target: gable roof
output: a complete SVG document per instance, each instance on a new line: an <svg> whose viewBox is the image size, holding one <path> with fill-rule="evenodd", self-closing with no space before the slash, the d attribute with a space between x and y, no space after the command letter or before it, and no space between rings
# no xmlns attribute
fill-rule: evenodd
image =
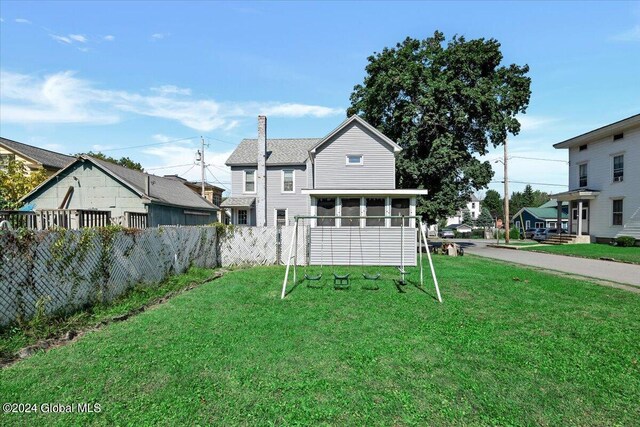
<svg viewBox="0 0 640 427"><path fill-rule="evenodd" d="M595 140L607 137L621 132L624 130L634 126L640 125L640 113L604 126L558 143L553 145L554 148L559 149L568 148L594 141Z"/></svg>
<svg viewBox="0 0 640 427"><path fill-rule="evenodd" d="M267 139L267 156L266 165L303 165L307 161L309 149L319 141L319 138L295 138L293 139ZM258 139L243 139L230 156L225 164L229 166L238 166L257 165L258 147Z"/></svg>
<svg viewBox="0 0 640 427"><path fill-rule="evenodd" d="M51 151L4 138L0 137L0 144L7 148L9 150L17 153L31 160L35 163L38 163L47 168L61 169L73 162L75 159L74 157Z"/></svg>
<svg viewBox="0 0 640 427"><path fill-rule="evenodd" d="M394 152L398 152L402 150L400 146L374 127L357 115L353 115L343 121L340 125L319 141L309 150L311 153L315 153L317 149L323 145L339 132L351 123L356 122L380 138L382 141L391 146Z"/></svg>
<svg viewBox="0 0 640 427"><path fill-rule="evenodd" d="M93 164L142 198L147 198L150 202L158 204L208 210L217 210L216 206L210 203L185 185L182 181L175 179L162 177L134 170L86 155L81 155L75 161L54 175L20 200L24 201L34 195L55 178L78 163L87 161ZM150 181L149 194L145 194L145 182L148 176Z"/></svg>
<svg viewBox="0 0 640 427"><path fill-rule="evenodd" d="M525 207L519 210L516 214L514 214L512 218L517 218L521 213L525 211L527 212L536 218L543 219L557 219L557 209L548 207L549 208L545 208L539 207L540 208L530 207ZM561 214L561 219L568 219L568 213L563 211Z"/></svg>
<svg viewBox="0 0 640 427"><path fill-rule="evenodd" d="M550 199L550 200L543 204L537 207L540 208L556 208L557 206L557 200L555 199ZM562 206L568 206L568 202L567 201L563 201L562 204Z"/></svg>

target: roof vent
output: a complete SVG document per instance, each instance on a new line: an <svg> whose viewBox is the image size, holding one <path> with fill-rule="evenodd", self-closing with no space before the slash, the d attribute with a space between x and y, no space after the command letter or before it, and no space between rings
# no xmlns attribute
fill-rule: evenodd
<svg viewBox="0 0 640 427"><path fill-rule="evenodd" d="M622 133L618 133L620 134L615 134L613 137L613 141L616 141L624 138L624 134Z"/></svg>
<svg viewBox="0 0 640 427"><path fill-rule="evenodd" d="M579 151L582 151L587 150L588 147L585 143L583 146L582 144L579 148Z"/></svg>

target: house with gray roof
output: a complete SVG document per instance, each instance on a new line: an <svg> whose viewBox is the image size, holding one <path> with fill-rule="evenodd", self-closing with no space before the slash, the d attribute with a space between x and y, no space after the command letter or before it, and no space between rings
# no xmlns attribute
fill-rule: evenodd
<svg viewBox="0 0 640 427"><path fill-rule="evenodd" d="M5 138L0 137L0 169L5 168L10 161L19 161L23 163L29 173L36 170L44 169L48 175L52 175L75 160L74 157L62 154Z"/></svg>
<svg viewBox="0 0 640 427"><path fill-rule="evenodd" d="M350 220L331 217L337 216L380 216L415 215L416 197L427 192L421 189L396 189L395 155L401 151L401 147L361 118L355 115L348 118L326 136L317 138L271 139L267 137L267 117L258 116L258 138L242 140L226 162L231 169L231 195L220 206L230 210L232 224L248 226L292 225L295 216L308 215L329 216L320 225L335 227L359 226L364 228L370 226L394 227L398 224L390 219Z"/></svg>
<svg viewBox="0 0 640 427"><path fill-rule="evenodd" d="M127 226L192 225L210 224L216 221L219 208L195 192L181 180L153 175L128 168L83 154L40 185L22 199L24 203L30 205L34 211L65 209L105 211L110 212L110 223Z"/></svg>

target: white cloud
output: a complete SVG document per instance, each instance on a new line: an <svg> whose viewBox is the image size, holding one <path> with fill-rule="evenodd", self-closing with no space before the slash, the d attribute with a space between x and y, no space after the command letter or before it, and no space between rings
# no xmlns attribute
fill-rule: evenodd
<svg viewBox="0 0 640 427"><path fill-rule="evenodd" d="M151 35L151 38L155 40L160 40L165 38L168 34L160 33L155 33Z"/></svg>
<svg viewBox="0 0 640 427"><path fill-rule="evenodd" d="M156 134L152 136L152 140L153 139L158 142L165 143L169 141L173 139L172 138L168 136L161 134Z"/></svg>
<svg viewBox="0 0 640 427"><path fill-rule="evenodd" d="M115 40L115 36L111 35L107 35L103 37L103 40L108 41L113 41Z"/></svg>
<svg viewBox="0 0 640 427"><path fill-rule="evenodd" d="M78 49L78 50L84 52L88 52L90 49L86 47L81 47L79 48Z"/></svg>
<svg viewBox="0 0 640 427"><path fill-rule="evenodd" d="M56 35L54 34L50 34L50 37L57 41L61 43L70 44L74 43L73 42L70 38L63 36Z"/></svg>
<svg viewBox="0 0 640 427"><path fill-rule="evenodd" d="M553 118L539 116L523 115L522 114L517 116L517 118L521 125L521 132L529 132L542 129L547 126L557 121L557 119Z"/></svg>
<svg viewBox="0 0 640 427"><path fill-rule="evenodd" d="M68 35L69 39L82 43L86 43L87 42L87 38L83 35L77 34L70 34Z"/></svg>
<svg viewBox="0 0 640 427"><path fill-rule="evenodd" d="M191 95L192 91L188 88L181 88L174 85L164 85L159 87L152 87L151 90L160 94L161 95L169 95L173 94L180 95Z"/></svg>
<svg viewBox="0 0 640 427"><path fill-rule="evenodd" d="M610 38L614 41L629 42L636 42L640 41L640 23L632 28L624 32L615 35Z"/></svg>
<svg viewBox="0 0 640 427"><path fill-rule="evenodd" d="M32 24L32 22L26 19L22 18L18 18L14 20L16 23L27 24Z"/></svg>
<svg viewBox="0 0 640 427"><path fill-rule="evenodd" d="M5 21L4 20L4 19L0 17L0 23Z"/></svg>
<svg viewBox="0 0 640 427"><path fill-rule="evenodd" d="M279 117L323 117L342 114L343 109L294 103L260 103L256 102L238 103L227 103L209 99L201 99L183 96L176 98L174 94L179 93L185 96L191 92L174 86L163 86L164 91L155 91L151 96L139 93L115 90L97 89L91 82L78 78L70 71L63 72L41 77L2 71L0 79L0 104L2 108L2 121L14 123L89 123L104 124L118 122L126 112L145 116L176 121L187 127L204 132L220 129L229 130L237 126L241 119L264 114Z"/></svg>

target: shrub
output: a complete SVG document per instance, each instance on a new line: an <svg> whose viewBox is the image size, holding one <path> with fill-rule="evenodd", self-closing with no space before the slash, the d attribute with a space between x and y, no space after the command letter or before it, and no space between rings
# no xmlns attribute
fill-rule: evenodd
<svg viewBox="0 0 640 427"><path fill-rule="evenodd" d="M509 235L510 239L515 240L520 239L520 230L517 228L511 228L509 232Z"/></svg>
<svg viewBox="0 0 640 427"><path fill-rule="evenodd" d="M620 236L616 238L616 242L617 246L626 247L631 247L635 245L635 238L631 236Z"/></svg>

